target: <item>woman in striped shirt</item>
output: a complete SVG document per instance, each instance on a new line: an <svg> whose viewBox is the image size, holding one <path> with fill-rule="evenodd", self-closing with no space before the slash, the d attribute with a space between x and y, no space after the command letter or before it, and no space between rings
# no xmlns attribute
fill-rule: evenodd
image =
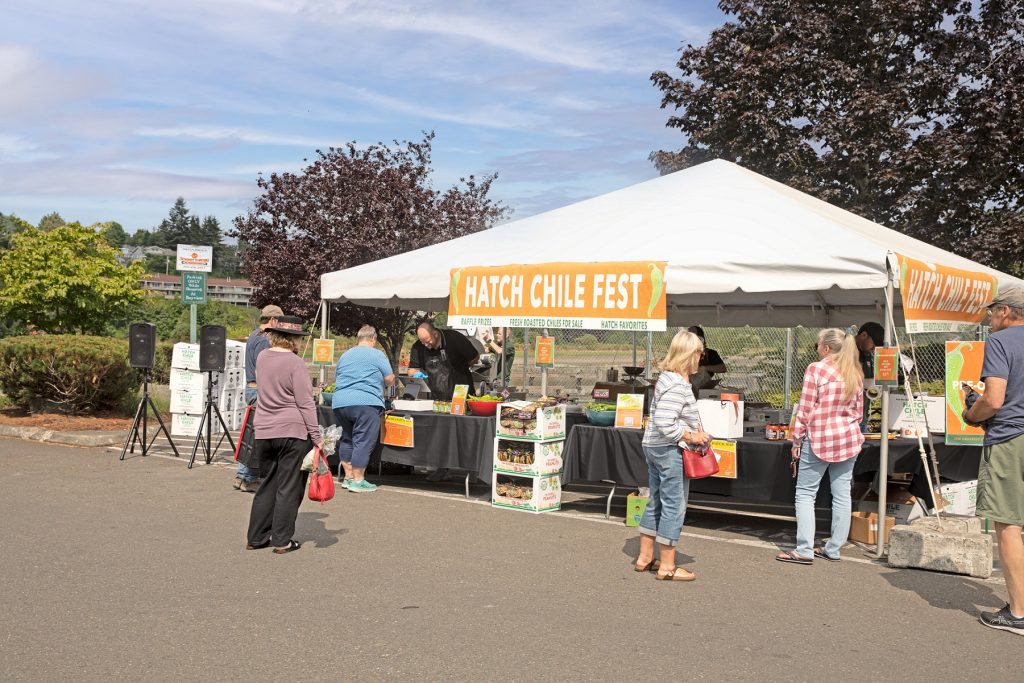
<svg viewBox="0 0 1024 683"><path fill-rule="evenodd" d="M701 446L709 443L710 437L701 430L695 399L689 379L696 371L704 349L701 340L691 332L680 330L673 338L666 357L660 366L661 370L652 401L650 418L643 437L643 447L649 471L649 502L639 525L640 549L634 569L639 572L654 570L658 580L691 581L696 578L693 573L676 565L676 546L682 530L690 481L684 477L680 445ZM660 563L654 559L655 542L658 546Z"/></svg>
<svg viewBox="0 0 1024 683"><path fill-rule="evenodd" d="M795 497L797 524L797 544L796 549L776 555L779 561L810 565L815 558L837 561L848 536L851 516L851 483L854 464L864 440L859 426L862 418L864 377L854 336L840 329L823 329L818 336L817 350L820 360L809 365L805 374L792 437L793 443L792 452L794 464L799 466ZM831 537L823 547L814 547L815 523L814 505L820 483L827 470L833 495Z"/></svg>

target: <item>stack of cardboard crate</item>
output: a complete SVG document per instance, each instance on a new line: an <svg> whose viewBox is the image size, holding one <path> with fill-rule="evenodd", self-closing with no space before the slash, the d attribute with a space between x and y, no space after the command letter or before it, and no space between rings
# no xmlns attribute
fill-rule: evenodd
<svg viewBox="0 0 1024 683"><path fill-rule="evenodd" d="M245 383L244 369L245 343L229 340L226 344L226 362L224 372L199 372L200 349L198 344L179 343L174 345L172 356L170 376L171 411L172 415L171 434L192 437L197 434L212 380L217 405L229 430L236 431L240 428L246 404L244 395ZM215 435L222 431L220 423L214 415L212 430Z"/></svg>

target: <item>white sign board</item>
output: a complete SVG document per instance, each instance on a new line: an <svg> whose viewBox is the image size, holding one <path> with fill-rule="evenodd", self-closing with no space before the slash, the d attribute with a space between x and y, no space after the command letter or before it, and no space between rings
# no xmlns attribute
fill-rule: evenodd
<svg viewBox="0 0 1024 683"><path fill-rule="evenodd" d="M212 272L213 247L209 246L187 245L177 244L177 254L176 269L180 271Z"/></svg>

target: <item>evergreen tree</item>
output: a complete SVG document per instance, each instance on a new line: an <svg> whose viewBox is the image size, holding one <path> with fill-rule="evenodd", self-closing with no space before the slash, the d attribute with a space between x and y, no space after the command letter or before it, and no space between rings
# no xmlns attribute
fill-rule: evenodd
<svg viewBox="0 0 1024 683"><path fill-rule="evenodd" d="M39 224L39 230L46 232L67 224L58 212L52 212L42 217Z"/></svg>

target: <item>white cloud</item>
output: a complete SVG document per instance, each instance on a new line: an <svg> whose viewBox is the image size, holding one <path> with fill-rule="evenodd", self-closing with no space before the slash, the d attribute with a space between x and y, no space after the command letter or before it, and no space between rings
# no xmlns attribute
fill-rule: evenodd
<svg viewBox="0 0 1024 683"><path fill-rule="evenodd" d="M307 148L311 150L320 147L343 144L342 141L326 141L322 138L315 138L240 128L196 125L160 127L141 127L135 130L133 134L144 137L171 138L180 138L202 140L223 141L261 145L293 146Z"/></svg>

